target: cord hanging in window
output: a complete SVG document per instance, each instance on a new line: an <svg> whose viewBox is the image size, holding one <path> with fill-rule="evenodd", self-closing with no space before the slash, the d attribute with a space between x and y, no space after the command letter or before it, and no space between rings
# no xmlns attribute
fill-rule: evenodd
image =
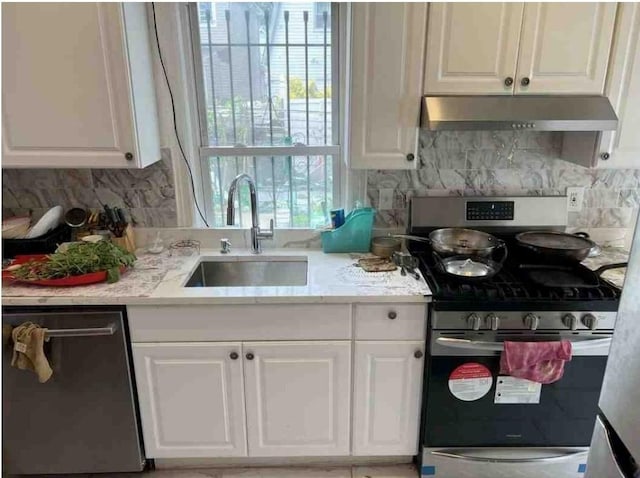
<svg viewBox="0 0 640 478"><path fill-rule="evenodd" d="M186 157L179 135L177 127L176 111L173 93L170 84L161 49L156 18L155 1L151 3L152 9L155 38L157 46L159 60L162 67L164 77L169 94L172 111L173 125L174 132L181 155L182 158L187 168L193 197L196 208L200 216L206 227L210 227L198 203L196 193L192 169Z"/></svg>

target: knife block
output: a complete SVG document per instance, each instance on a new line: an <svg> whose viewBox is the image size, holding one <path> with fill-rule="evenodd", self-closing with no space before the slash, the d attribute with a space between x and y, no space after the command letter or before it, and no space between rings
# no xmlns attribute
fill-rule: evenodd
<svg viewBox="0 0 640 478"><path fill-rule="evenodd" d="M125 229L122 237L112 237L111 240L113 243L119 246L132 253L134 253L136 248L134 231L130 223Z"/></svg>

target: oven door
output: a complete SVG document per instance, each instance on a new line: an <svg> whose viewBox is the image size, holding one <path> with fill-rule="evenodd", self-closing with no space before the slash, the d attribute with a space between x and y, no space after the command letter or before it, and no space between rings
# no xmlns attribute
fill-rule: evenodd
<svg viewBox="0 0 640 478"><path fill-rule="evenodd" d="M499 376L501 342L505 340L523 340L524 336L500 332L459 332L433 331L430 340L430 355L426 365L425 412L423 442L424 448L445 447L582 447L589 446L598 409L598 403L611 337L591 332L563 335L551 332L545 333L527 334L526 340L557 340L565 338L575 343L572 361L566 363L563 378L556 383L540 386L532 385L529 392L525 384ZM485 379L461 382L456 379L476 376ZM456 385L462 383L477 384L469 389ZM470 371L470 375L461 372Z"/></svg>

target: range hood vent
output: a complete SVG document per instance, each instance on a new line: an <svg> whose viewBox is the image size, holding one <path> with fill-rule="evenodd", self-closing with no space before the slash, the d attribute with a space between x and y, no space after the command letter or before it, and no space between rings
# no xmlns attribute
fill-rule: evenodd
<svg viewBox="0 0 640 478"><path fill-rule="evenodd" d="M424 96L422 104L421 127L430 130L526 130L549 131L608 131L617 129L618 119L608 99L602 96Z"/></svg>

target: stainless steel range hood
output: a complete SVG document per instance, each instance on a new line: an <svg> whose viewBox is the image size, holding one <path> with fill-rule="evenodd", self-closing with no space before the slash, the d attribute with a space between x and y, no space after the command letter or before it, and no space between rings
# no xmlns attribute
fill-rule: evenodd
<svg viewBox="0 0 640 478"><path fill-rule="evenodd" d="M422 106L421 127L430 130L527 130L550 131L602 131L613 130L617 128L618 119L608 99L602 96L428 96L424 96Z"/></svg>

